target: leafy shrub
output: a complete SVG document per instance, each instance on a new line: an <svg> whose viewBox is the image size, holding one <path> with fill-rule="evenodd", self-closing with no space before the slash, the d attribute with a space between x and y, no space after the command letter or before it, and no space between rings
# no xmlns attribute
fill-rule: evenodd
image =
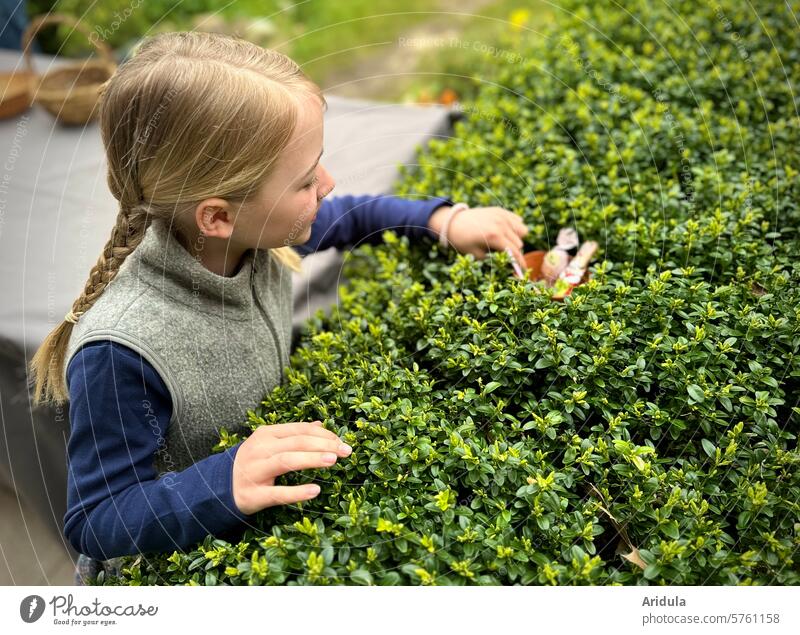
<svg viewBox="0 0 800 635"><path fill-rule="evenodd" d="M590 280L560 304L532 284L511 278L505 253L493 253L484 261L385 234L386 245L359 247L347 259L348 284L329 318L319 312L307 325L285 381L249 414L245 430L223 434L218 450L234 444L251 428L283 421L321 419L355 448L353 454L329 470L290 475L287 484L320 479L321 496L295 507L265 509L237 543L211 537L185 554L130 556L120 584L799 584L800 466L796 437L800 375L800 268L798 256L798 58L789 13L800 9L756 2L756 9L728 0L717 5L628 3L629 15L612 2L570 3L553 30L519 50L523 61L498 63L496 77L466 109L453 138L429 144L396 191L409 196L444 194L479 205L501 205L519 212L532 229L529 247L546 248L559 227L570 223L603 246Z"/></svg>

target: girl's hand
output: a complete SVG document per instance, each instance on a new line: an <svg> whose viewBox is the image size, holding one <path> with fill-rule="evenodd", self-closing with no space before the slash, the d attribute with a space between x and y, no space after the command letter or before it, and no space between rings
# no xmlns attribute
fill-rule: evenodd
<svg viewBox="0 0 800 635"><path fill-rule="evenodd" d="M484 259L490 250L502 251L508 246L523 271L526 267L522 251L523 244L522 237L528 233L528 227L516 213L500 207L478 207L460 211L452 218L447 231L447 239L460 253L470 253L479 259ZM428 227L438 236L451 208L450 206L443 206L434 211L429 220Z"/></svg>
<svg viewBox="0 0 800 635"><path fill-rule="evenodd" d="M268 425L257 428L241 445L236 454L233 467L233 496L235 504L242 513L249 515L271 506L295 503L313 498L319 494L320 488L316 483L293 486L275 486L276 477L295 470L330 467L338 458L351 455L352 448L341 441L337 435L322 427L321 421Z"/></svg>

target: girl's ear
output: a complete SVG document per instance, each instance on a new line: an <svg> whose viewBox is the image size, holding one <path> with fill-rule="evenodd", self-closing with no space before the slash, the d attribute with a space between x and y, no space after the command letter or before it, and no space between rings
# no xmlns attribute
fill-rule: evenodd
<svg viewBox="0 0 800 635"><path fill-rule="evenodd" d="M196 225L200 232L205 236L210 236L228 239L232 233L234 224L235 214L231 205L223 199L217 198L210 198L200 202L196 208L194 217Z"/></svg>

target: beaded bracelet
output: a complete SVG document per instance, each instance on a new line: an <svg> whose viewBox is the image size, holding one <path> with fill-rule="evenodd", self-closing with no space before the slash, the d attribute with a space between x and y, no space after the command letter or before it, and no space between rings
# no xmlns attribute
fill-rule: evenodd
<svg viewBox="0 0 800 635"><path fill-rule="evenodd" d="M454 204L450 210L448 215L443 224L439 237L439 242L441 246L446 248L450 245L447 240L447 233L450 223L455 215L459 212L464 210L469 209L469 205L462 202Z"/></svg>

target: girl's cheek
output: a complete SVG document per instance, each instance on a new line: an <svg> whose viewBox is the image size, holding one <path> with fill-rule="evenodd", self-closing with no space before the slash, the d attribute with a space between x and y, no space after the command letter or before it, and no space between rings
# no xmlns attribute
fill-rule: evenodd
<svg viewBox="0 0 800 635"><path fill-rule="evenodd" d="M316 210L318 203L317 194L315 189L311 189L309 193L306 203L305 208L308 213L313 214Z"/></svg>

